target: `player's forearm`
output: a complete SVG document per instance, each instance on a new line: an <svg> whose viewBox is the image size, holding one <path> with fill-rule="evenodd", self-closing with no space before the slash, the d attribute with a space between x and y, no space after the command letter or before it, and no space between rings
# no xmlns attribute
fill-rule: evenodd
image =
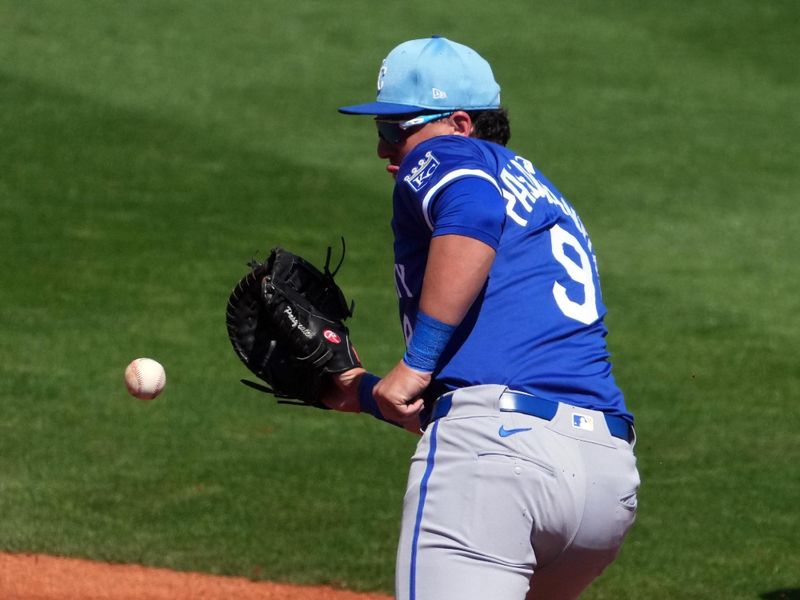
<svg viewBox="0 0 800 600"><path fill-rule="evenodd" d="M417 412L407 418L403 418L403 415L397 415L393 418L388 417L379 406L379 401L375 394L376 390L379 396L378 388L387 383L377 376L368 372L364 372L360 377L358 388L358 400L359 412L369 414L378 419L407 430L420 436L420 424ZM384 404L390 410L393 406ZM391 373L386 377L391 379Z"/></svg>
<svg viewBox="0 0 800 600"><path fill-rule="evenodd" d="M457 326L462 320L485 284L495 256L495 251L490 246L476 239L459 235L445 235L434 237L431 242L420 301L420 311L444 323Z"/></svg>
<svg viewBox="0 0 800 600"><path fill-rule="evenodd" d="M404 364L418 372L428 374L433 372L450 339L485 284L495 253L491 247L475 239L457 235L435 236L431 243L415 326L403 360ZM404 400L414 399L411 395Z"/></svg>

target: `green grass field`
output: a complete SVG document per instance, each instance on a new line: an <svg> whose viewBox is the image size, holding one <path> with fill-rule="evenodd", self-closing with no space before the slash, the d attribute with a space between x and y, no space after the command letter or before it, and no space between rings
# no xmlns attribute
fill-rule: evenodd
<svg viewBox="0 0 800 600"><path fill-rule="evenodd" d="M374 153L376 138L368 120L341 117L334 108L371 97L380 59L399 41L439 33L475 47L492 62L513 122L512 147L533 160L578 208L598 251L616 375L637 418L642 486L639 518L619 559L584 597L590 599L749 599L800 596L800 412L798 232L800 228L799 4L789 0L546 2L383 3L244 0L237 2L0 0L0 550L31 551L305 583L325 582L363 590L392 590L394 551L407 462L417 439L365 417L286 407L237 383L247 373L229 348L224 323L225 300L248 260L279 244L321 262L326 248L346 236L349 253L338 280L358 306L350 329L368 368L383 374L402 353L392 278L389 178ZM124 366L136 356L153 356L167 367L169 384L160 399L147 404L128 397L121 380Z"/></svg>

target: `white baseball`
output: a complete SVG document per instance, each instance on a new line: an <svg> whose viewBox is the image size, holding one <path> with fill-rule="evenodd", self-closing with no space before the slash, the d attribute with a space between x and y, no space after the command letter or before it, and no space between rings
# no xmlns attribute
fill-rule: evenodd
<svg viewBox="0 0 800 600"><path fill-rule="evenodd" d="M125 370L124 378L126 386L130 394L135 397L142 400L150 400L156 398L162 391L166 383L166 374L162 365L158 362L149 358L137 358L130 363Z"/></svg>

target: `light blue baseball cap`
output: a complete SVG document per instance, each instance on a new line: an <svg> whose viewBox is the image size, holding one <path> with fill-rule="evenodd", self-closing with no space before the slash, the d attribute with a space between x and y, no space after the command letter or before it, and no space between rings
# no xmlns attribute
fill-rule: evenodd
<svg viewBox="0 0 800 600"><path fill-rule="evenodd" d="M479 110L500 108L500 88L495 80L489 63L471 48L442 37L435 37L407 41L394 48L383 61L378 76L376 101L362 104L340 107L339 112L347 114L370 115L399 115L431 110Z"/></svg>

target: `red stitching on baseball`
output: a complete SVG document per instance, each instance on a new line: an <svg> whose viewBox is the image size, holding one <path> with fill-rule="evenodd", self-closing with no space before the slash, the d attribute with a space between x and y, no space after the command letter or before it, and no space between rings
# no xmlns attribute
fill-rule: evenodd
<svg viewBox="0 0 800 600"><path fill-rule="evenodd" d="M137 387L136 391L137 395L141 395L143 391L143 379L141 371L139 369L139 365L138 361L135 361L133 366L135 375L137 380Z"/></svg>

